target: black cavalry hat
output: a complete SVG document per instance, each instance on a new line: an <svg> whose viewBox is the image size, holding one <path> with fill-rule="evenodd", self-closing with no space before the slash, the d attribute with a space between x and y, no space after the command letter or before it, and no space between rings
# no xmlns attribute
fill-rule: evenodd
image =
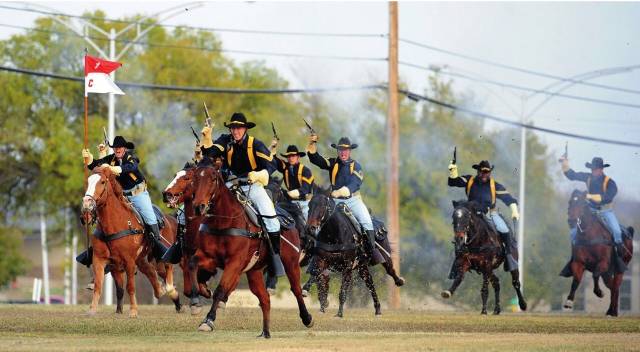
<svg viewBox="0 0 640 352"><path fill-rule="evenodd" d="M245 127L248 129L254 128L256 124L252 122L248 122L244 114L243 113L235 112L231 117L230 122L228 123L224 122L224 126L229 128L234 127Z"/></svg>
<svg viewBox="0 0 640 352"><path fill-rule="evenodd" d="M135 147L134 143L126 141L124 137L120 136L116 136L114 139L113 144L109 146L112 148L124 147L128 149L135 149Z"/></svg>
<svg viewBox="0 0 640 352"><path fill-rule="evenodd" d="M478 164L476 164L472 166L472 168L481 171L489 171L489 172L493 170L494 166L490 164L491 163L487 160L483 160Z"/></svg>
<svg viewBox="0 0 640 352"><path fill-rule="evenodd" d="M350 138L346 137L341 137L338 142L337 144L331 144L331 147L339 150L350 149L356 149L358 146L358 144L351 144Z"/></svg>
<svg viewBox="0 0 640 352"><path fill-rule="evenodd" d="M591 163L587 162L586 161L585 166L590 169L592 169L605 168L610 166L610 164L605 164L602 158L600 157L594 157L591 162Z"/></svg>
<svg viewBox="0 0 640 352"><path fill-rule="evenodd" d="M296 146L294 145L289 145L287 148L286 153L280 155L284 157L288 157L290 156L297 155L301 157L303 157L307 154L304 152L300 152Z"/></svg>

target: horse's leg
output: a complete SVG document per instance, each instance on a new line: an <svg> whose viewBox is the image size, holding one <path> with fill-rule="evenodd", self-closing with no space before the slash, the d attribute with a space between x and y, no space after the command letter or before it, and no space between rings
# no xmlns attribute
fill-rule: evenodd
<svg viewBox="0 0 640 352"><path fill-rule="evenodd" d="M570 292L564 305L564 309L573 309L573 302L575 297L575 293L582 279L584 271L584 267L581 263L573 262L571 266L573 274L573 279Z"/></svg>
<svg viewBox="0 0 640 352"><path fill-rule="evenodd" d="M199 326L198 331L204 331L208 332L213 330L214 323L216 318L216 311L220 302L226 302L230 294L236 287L242 274L243 264L239 258L231 257L227 259L225 264L223 274L220 281L213 294L213 300L211 308L203 321Z"/></svg>
<svg viewBox="0 0 640 352"><path fill-rule="evenodd" d="M313 327L313 320L307 309L303 298L300 279L300 267L298 261L299 256L292 253L284 252L282 253L287 253L282 258L282 259L286 274L290 284L290 288L296 299L299 309L299 315L303 323L307 327Z"/></svg>
<svg viewBox="0 0 640 352"><path fill-rule="evenodd" d="M269 327L270 323L270 296L262 279L262 270L253 270L246 273L250 290L258 299L263 315L263 322L262 333L258 337L270 338L270 331Z"/></svg>
<svg viewBox="0 0 640 352"><path fill-rule="evenodd" d="M403 286L405 283L405 279L402 277L398 276L393 266L392 258L385 256L386 261L382 264L388 276L389 276L393 279L396 286L399 287Z"/></svg>
<svg viewBox="0 0 640 352"><path fill-rule="evenodd" d="M490 280L495 294L495 303L493 315L498 315L501 313L500 294L500 284L498 276L495 275L495 273L491 272Z"/></svg>
<svg viewBox="0 0 640 352"><path fill-rule="evenodd" d="M600 275L596 275L596 273L594 273L593 276L594 287L593 292L597 297L602 298L603 298L604 295L601 289L600 284Z"/></svg>
<svg viewBox="0 0 640 352"><path fill-rule="evenodd" d="M318 258L318 272L316 278L318 289L318 297L320 304L320 312L323 314L328 306L329 277L329 274L326 272L328 264L326 260Z"/></svg>
<svg viewBox="0 0 640 352"><path fill-rule="evenodd" d="M102 287L104 279L104 268L106 264L107 260L101 258L97 258L94 254L92 266L94 278L94 287L92 300L88 314L91 315L95 315L97 311L97 307L102 291Z"/></svg>
<svg viewBox="0 0 640 352"><path fill-rule="evenodd" d="M153 288L154 296L158 299L166 293L164 289L160 284L157 271L155 267L147 260L146 256L140 255L136 261L137 265L140 270L148 279ZM128 271L126 275L129 275Z"/></svg>
<svg viewBox="0 0 640 352"><path fill-rule="evenodd" d="M117 270L113 269L111 273L113 276L116 288L117 305L116 310L116 314L123 314L123 308L124 286L124 276L125 272L122 270Z"/></svg>
<svg viewBox="0 0 640 352"><path fill-rule="evenodd" d="M487 315L487 309L488 291L489 277L487 273L483 271L482 276L482 286L481 290L482 308L481 314L483 315Z"/></svg>
<svg viewBox="0 0 640 352"><path fill-rule="evenodd" d="M182 305L181 306L179 294L174 285L174 279L173 264L165 263L164 265L166 274L165 281L165 288L169 296L173 302L177 313L180 313Z"/></svg>
<svg viewBox="0 0 640 352"><path fill-rule="evenodd" d="M368 267L368 263L360 263L358 266L358 270L361 278L362 278L371 294L374 305L375 311L375 315L377 316L381 315L381 306L377 294L373 281L373 279Z"/></svg>
<svg viewBox="0 0 640 352"><path fill-rule="evenodd" d="M346 265L342 272L342 280L340 292L339 297L339 308L336 317L343 318L343 308L347 298L349 291L351 287L352 279L352 264L348 264L350 265Z"/></svg>
<svg viewBox="0 0 640 352"><path fill-rule="evenodd" d="M623 273L615 273L612 279L611 286L610 292L611 290L610 305L607 311L606 315L609 316L618 317L619 290L623 280Z"/></svg>
<svg viewBox="0 0 640 352"><path fill-rule="evenodd" d="M135 294L135 270L136 266L135 262L131 261L127 263L125 268L127 276L127 289L130 299L130 309L129 318L137 318L138 312L137 300Z"/></svg>
<svg viewBox="0 0 640 352"><path fill-rule="evenodd" d="M511 272L512 280L512 285L514 288L516 292L518 299L519 306L522 312L527 310L527 303L522 292L521 288L521 284L519 278L519 270L515 270Z"/></svg>
<svg viewBox="0 0 640 352"><path fill-rule="evenodd" d="M468 271L469 267L466 261L463 262L461 259L455 259L460 263L457 263L459 269L457 272L457 276L455 277L453 282L449 289L441 292L442 298L446 299L450 298L461 283L462 282L466 272ZM456 265L456 263L453 264Z"/></svg>

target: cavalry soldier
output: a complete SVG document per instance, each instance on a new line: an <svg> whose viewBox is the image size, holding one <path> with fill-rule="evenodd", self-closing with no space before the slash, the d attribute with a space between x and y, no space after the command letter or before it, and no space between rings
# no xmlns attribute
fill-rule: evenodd
<svg viewBox="0 0 640 352"><path fill-rule="evenodd" d="M292 199L293 203L299 206L306 222L308 216L309 202L312 196L312 189L314 178L310 169L298 161L307 154L304 152L300 152L295 145L289 145L285 153L280 155L288 160L286 161L276 156L274 160L276 164L277 170L281 172L284 176L284 182L287 189L288 196Z"/></svg>
<svg viewBox="0 0 640 352"><path fill-rule="evenodd" d="M368 209L363 202L359 191L363 180L363 172L359 163L351 158L351 151L357 148L358 144L352 144L347 136L340 138L337 144L331 144L331 147L337 149L337 157L328 159L320 155L317 151L317 146L318 136L312 132L307 150L310 161L317 166L330 172L330 178L332 189L331 196L336 203L345 203L352 212L354 216L364 229L366 237L364 244L366 254L370 259L372 265L378 264L385 259L380 255L374 255L374 250L376 250L375 237L373 223Z"/></svg>
<svg viewBox="0 0 640 352"><path fill-rule="evenodd" d="M469 201L474 201L480 203L481 209L485 209L485 219L492 223L498 233L503 246L503 251L505 258L505 270L510 272L518 269L518 263L512 255L511 252L512 241L509 229L504 220L497 210L496 205L496 199L500 199L504 204L510 207L512 219L517 221L519 217L517 202L515 198L511 196L504 186L497 182L491 177L491 173L494 167L487 160L483 160L479 163L471 166L478 171L476 176L469 175L459 176L458 173L457 165L452 163L448 166L449 172L448 185L451 187L464 187ZM450 279L454 273L453 267Z"/></svg>
<svg viewBox="0 0 640 352"><path fill-rule="evenodd" d="M576 172L570 168L568 159L563 156L560 160L563 173L569 180L576 181L581 181L586 183L588 193L586 197L592 210L603 222L608 228L612 235L615 244L614 249L620 269L625 267L622 257L623 253L622 231L616 216L613 210L613 200L617 193L617 186L614 180L604 174L604 168L611 166L605 163L601 157L594 157L591 162L585 162L586 168L591 169L591 173L585 172ZM570 228L570 235L572 244L576 244L577 229L575 225Z"/></svg>
<svg viewBox="0 0 640 352"><path fill-rule="evenodd" d="M229 128L230 134L223 134L212 142L212 127L206 126L202 129L203 138L202 143L204 156L212 158L224 157L224 167L232 174L241 180L240 186L243 191L253 203L260 213L264 222L273 250L271 264L271 274L278 276L284 276L284 269L280 257L280 224L277 218L275 208L264 187L268 184L270 175L275 170L271 153L264 143L252 136L248 135L247 130L255 127L255 123L247 121L244 114L235 112L232 116L229 123L224 123L225 127ZM227 182L227 187L231 186L233 182ZM246 178L244 185L241 181Z"/></svg>
<svg viewBox="0 0 640 352"><path fill-rule="evenodd" d="M116 178L124 190L124 194L143 218L147 228L146 232L152 241L153 247L153 253L156 260L160 261L167 250L167 248L160 239L160 231L157 220L147 188L145 178L138 167L140 160L128 151L135 148L134 144L125 140L123 136L115 136L113 144L109 146L114 149L114 153L95 160L88 149L83 149L82 153L87 167L91 170L96 167L101 166L106 166L117 176Z"/></svg>

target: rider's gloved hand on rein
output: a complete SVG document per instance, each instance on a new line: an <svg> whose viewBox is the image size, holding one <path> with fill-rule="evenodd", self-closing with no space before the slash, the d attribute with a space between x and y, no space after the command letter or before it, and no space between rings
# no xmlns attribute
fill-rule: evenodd
<svg viewBox="0 0 640 352"><path fill-rule="evenodd" d="M345 186L344 186L339 189L331 192L331 196L334 198L340 198L344 197L345 198L350 196L351 194L350 190Z"/></svg>
<svg viewBox="0 0 640 352"><path fill-rule="evenodd" d="M119 166L114 166L108 165L108 167L111 171L113 173L117 176L119 176L122 172L122 168Z"/></svg>
<svg viewBox="0 0 640 352"><path fill-rule="evenodd" d="M512 219L519 220L519 214L518 207L516 203L512 203L510 206L511 211L511 215Z"/></svg>
<svg viewBox="0 0 640 352"><path fill-rule="evenodd" d="M202 140L202 144L205 148L209 148L213 145L212 136L212 127L206 126L201 130L202 137L203 136Z"/></svg>
<svg viewBox="0 0 640 352"><path fill-rule="evenodd" d="M452 163L448 166L449 174L449 178L457 178L458 176L458 172L457 165Z"/></svg>
<svg viewBox="0 0 640 352"><path fill-rule="evenodd" d="M92 163L94 158L93 157L93 156L88 149L83 149L82 151L82 155L86 166Z"/></svg>
<svg viewBox="0 0 640 352"><path fill-rule="evenodd" d="M267 170L263 170L256 172L257 171L252 171L248 173L248 179L249 183L258 183L264 186L268 185L269 179L269 174Z"/></svg>
<svg viewBox="0 0 640 352"><path fill-rule="evenodd" d="M587 200L590 200L596 203L601 203L602 201L602 196L599 194L587 194L586 197Z"/></svg>
<svg viewBox="0 0 640 352"><path fill-rule="evenodd" d="M300 198L300 194L298 189L296 189L287 192L288 196L293 199L298 199Z"/></svg>

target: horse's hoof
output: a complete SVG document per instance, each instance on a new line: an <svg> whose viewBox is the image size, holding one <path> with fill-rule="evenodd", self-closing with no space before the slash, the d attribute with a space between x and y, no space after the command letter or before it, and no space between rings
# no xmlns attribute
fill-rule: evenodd
<svg viewBox="0 0 640 352"><path fill-rule="evenodd" d="M200 306L190 306L190 309L191 315L198 315L202 312L203 308Z"/></svg>
<svg viewBox="0 0 640 352"><path fill-rule="evenodd" d="M204 332L210 332L214 330L210 327L210 326L205 323L201 323L197 330L197 331Z"/></svg>
<svg viewBox="0 0 640 352"><path fill-rule="evenodd" d="M258 334L257 338L261 338L270 339L271 337L270 332L268 331L263 331L259 336Z"/></svg>
<svg viewBox="0 0 640 352"><path fill-rule="evenodd" d="M573 308L573 301L567 299L563 306L564 309L572 310Z"/></svg>
<svg viewBox="0 0 640 352"><path fill-rule="evenodd" d="M226 303L222 301L219 301L218 304L218 309L225 309L226 307Z"/></svg>
<svg viewBox="0 0 640 352"><path fill-rule="evenodd" d="M137 318L138 316L138 315L137 311L130 311L129 316L129 318Z"/></svg>
<svg viewBox="0 0 640 352"><path fill-rule="evenodd" d="M488 314L486 310L482 310L481 313L481 315L487 315Z"/></svg>
<svg viewBox="0 0 640 352"><path fill-rule="evenodd" d="M395 285L398 287L400 287L404 285L406 281L405 280L403 277L399 277L399 278L396 282L395 280Z"/></svg>
<svg viewBox="0 0 640 352"><path fill-rule="evenodd" d="M303 323L307 328L311 328L313 327L315 322L314 321L311 315L309 315L309 318L307 322L302 321L304 322Z"/></svg>
<svg viewBox="0 0 640 352"><path fill-rule="evenodd" d="M333 317L339 318L343 318L343 314L339 312Z"/></svg>
<svg viewBox="0 0 640 352"><path fill-rule="evenodd" d="M305 289L303 289L301 294L303 298L304 296L305 298L309 296L309 291L308 291Z"/></svg>
<svg viewBox="0 0 640 352"><path fill-rule="evenodd" d="M613 311L612 309L608 309L607 313L606 311L606 316L609 317L617 317L618 315L618 313Z"/></svg>
<svg viewBox="0 0 640 352"><path fill-rule="evenodd" d="M519 306L521 311L526 311L527 309L527 305L526 301L521 301L523 302L519 302Z"/></svg>
<svg viewBox="0 0 640 352"><path fill-rule="evenodd" d="M270 296L274 296L276 293L276 289L272 288L267 288L267 291Z"/></svg>
<svg viewBox="0 0 640 352"><path fill-rule="evenodd" d="M493 315L500 315L501 311L501 309L495 309L493 313Z"/></svg>
<svg viewBox="0 0 640 352"><path fill-rule="evenodd" d="M594 290L594 294L599 298L603 298L604 296L603 292L600 290Z"/></svg>
<svg viewBox="0 0 640 352"><path fill-rule="evenodd" d="M452 295L452 293L448 290L446 290L441 292L441 297L445 299L449 299Z"/></svg>
<svg viewBox="0 0 640 352"><path fill-rule="evenodd" d="M123 314L123 309L121 308L117 308L115 313L118 314Z"/></svg>
<svg viewBox="0 0 640 352"><path fill-rule="evenodd" d="M326 311L325 307L321 307L319 311L321 312L319 313L325 313L325 309Z"/></svg>

